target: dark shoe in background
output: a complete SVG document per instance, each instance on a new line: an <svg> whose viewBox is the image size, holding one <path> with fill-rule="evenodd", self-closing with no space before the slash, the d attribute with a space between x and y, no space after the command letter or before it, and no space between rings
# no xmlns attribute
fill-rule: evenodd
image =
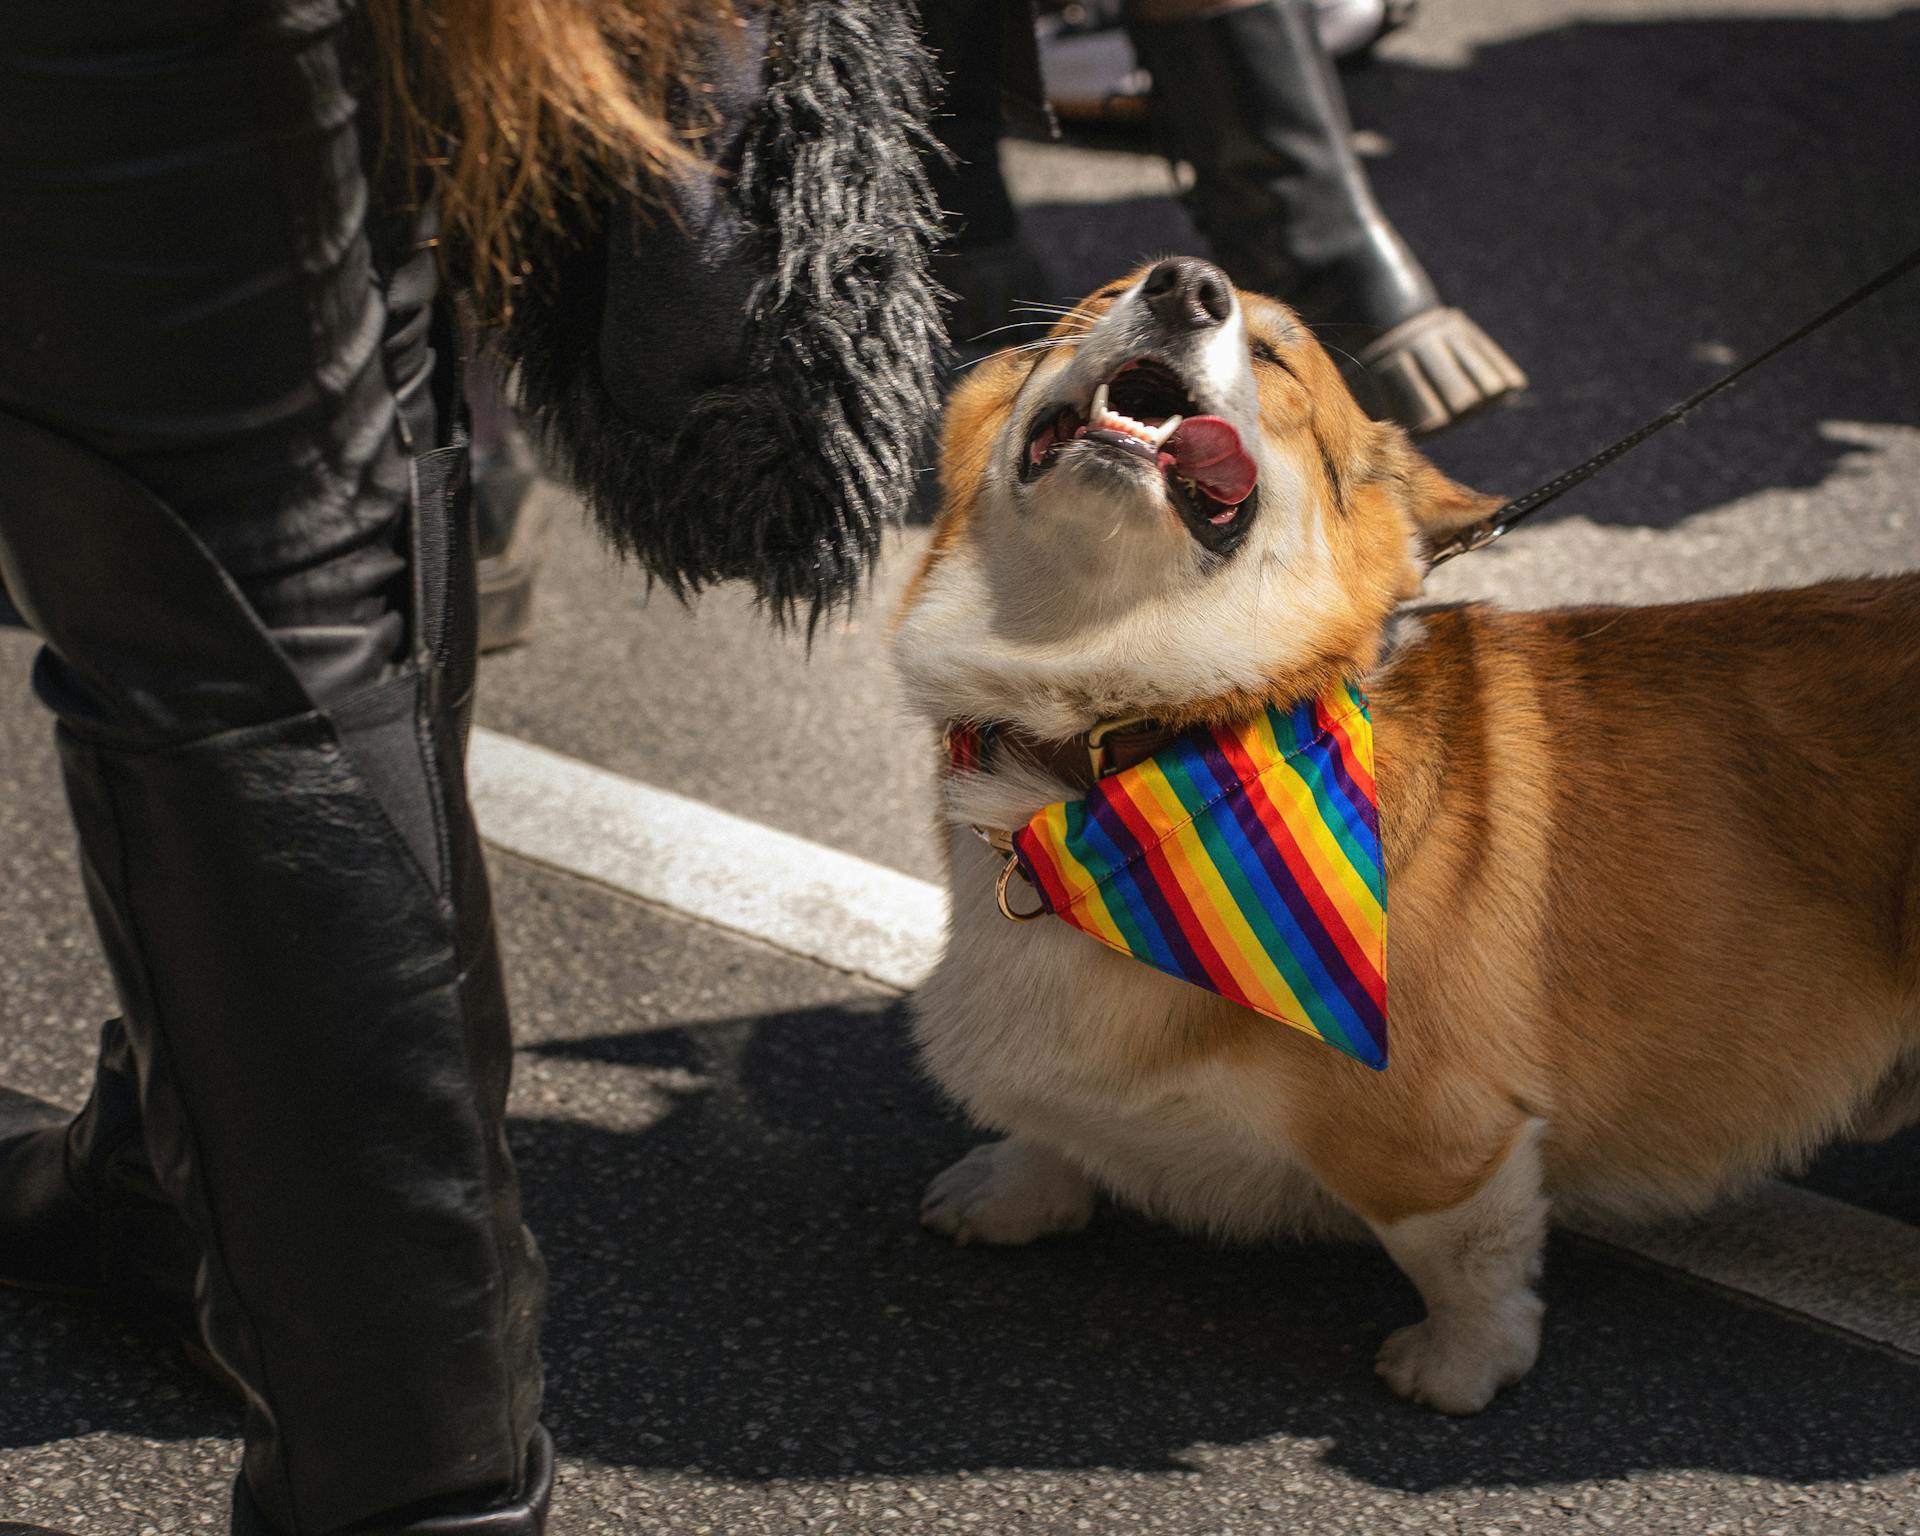
<svg viewBox="0 0 1920 1536"><path fill-rule="evenodd" d="M490 653L522 642L530 631L533 614L533 590L544 547L545 523L543 503L530 495L539 477L539 464L513 413L500 366L486 345L475 345L475 330L465 327L468 349L464 383L472 429L470 465L477 562L479 650Z"/></svg>
<svg viewBox="0 0 1920 1536"><path fill-rule="evenodd" d="M539 469L520 429L516 426L484 453L476 437L473 460L473 501L476 545L479 645L481 652L496 651L525 641L532 625L534 585L544 550L546 521L543 503L532 495Z"/></svg>
<svg viewBox="0 0 1920 1536"><path fill-rule="evenodd" d="M0 1282L23 1289L108 1300L141 1324L160 1327L184 1342L198 1344L192 1302L200 1248L177 1210L158 1188L142 1136L132 1051L123 1022L114 1018L103 1027L92 1093L77 1116L22 1094L0 1090Z"/></svg>
<svg viewBox="0 0 1920 1536"><path fill-rule="evenodd" d="M1035 317L1021 314L1017 306L1055 296L1044 265L1025 241L999 162L999 144L1004 130L1002 30L1000 0L927 0L922 14L927 38L943 79L942 111L935 124L948 158L928 167L935 197L943 213L943 240L932 262L934 277L951 296L946 309L947 330L962 362L1041 333L1043 326L1020 324Z"/></svg>
<svg viewBox="0 0 1920 1536"><path fill-rule="evenodd" d="M942 216L942 240L932 255L931 272L944 293L942 312L952 349L952 364L941 381L943 394L956 381L958 370L1000 349L1042 336L1050 320L1024 307L1057 296L1045 264L1026 243L1001 167L998 147L1008 119L1003 99L1005 30L1000 0L925 0L922 10L924 34L941 74L941 109L934 121L942 153L928 156L927 173ZM938 509L937 421L927 422L909 520L930 523Z"/></svg>

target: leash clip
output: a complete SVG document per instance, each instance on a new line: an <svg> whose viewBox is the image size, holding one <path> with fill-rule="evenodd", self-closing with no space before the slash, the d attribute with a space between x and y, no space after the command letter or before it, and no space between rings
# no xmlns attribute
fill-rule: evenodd
<svg viewBox="0 0 1920 1536"><path fill-rule="evenodd" d="M1012 878L1018 873L1024 883L1026 876L1020 871L1018 856L1010 853L996 883L996 901L1002 916L1015 923L1026 923L1047 915L1044 906L1029 912L1021 912L1012 908L1009 897L1009 889Z"/></svg>
<svg viewBox="0 0 1920 1536"><path fill-rule="evenodd" d="M1023 923L1035 920L1048 914L1044 906L1029 912L1016 911L1011 905L1009 893L1012 879L1017 873L1025 883L1026 877L1020 869L1011 834L1000 829L974 825L970 829L993 850L1006 856L1006 861L996 881L995 896L999 911L1009 921Z"/></svg>

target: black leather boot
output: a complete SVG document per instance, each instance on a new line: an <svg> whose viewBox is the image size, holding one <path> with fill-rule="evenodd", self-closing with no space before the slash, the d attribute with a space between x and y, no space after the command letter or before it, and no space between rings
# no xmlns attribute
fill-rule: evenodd
<svg viewBox="0 0 1920 1536"><path fill-rule="evenodd" d="M1130 25L1136 53L1153 78L1153 114L1167 152L1194 166L1193 212L1217 259L1237 284L1281 297L1352 357L1342 365L1363 406L1416 432L1435 431L1526 385L1523 373L1467 316L1443 304L1428 275L1377 205L1356 152L1342 88L1315 31L1310 0L1264 0L1197 19Z"/></svg>
<svg viewBox="0 0 1920 1536"><path fill-rule="evenodd" d="M60 715L59 746L89 897L121 999L153 1176L204 1252L195 1295L201 1336L246 1395L247 1446L234 1527L253 1536L331 1536L337 1532L538 1536L552 1455L538 1424L543 1266L523 1225L503 1125L511 1045L483 865L464 793L462 750L475 654L471 532L464 493L464 444L415 460L417 630L408 661L383 680L320 709L207 551L166 506L112 465L50 432L0 412L0 459L10 470L0 507L0 568L29 622L47 640L35 686ZM149 688L165 700L175 739L155 742L122 726Z"/></svg>
<svg viewBox="0 0 1920 1536"><path fill-rule="evenodd" d="M193 1319L193 1289L200 1251L182 1217L161 1191L148 1159L142 1132L132 1048L122 1019L104 1025L91 1095L77 1116L21 1095L0 1092L0 1282L31 1290L106 1297L122 1304L129 1314L189 1339L198 1336Z"/></svg>

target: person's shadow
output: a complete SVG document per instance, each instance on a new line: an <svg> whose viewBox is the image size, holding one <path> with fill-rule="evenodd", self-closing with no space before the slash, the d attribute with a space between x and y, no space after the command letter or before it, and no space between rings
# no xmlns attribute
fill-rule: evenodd
<svg viewBox="0 0 1920 1536"><path fill-rule="evenodd" d="M1522 401L1433 439L1430 450L1452 474L1485 490L1515 494L1565 469L1702 386L1920 244L1920 10L1862 20L1777 18L1572 23L1485 46L1455 69L1384 59L1347 77L1355 122L1389 147L1368 161L1382 205L1436 277L1445 298L1467 310L1532 376ZM1913 277L1808 341L1549 512L1661 528L1764 487L1817 487L1883 446L1875 425L1920 426L1920 277ZM1031 242L1050 256L1064 296L1083 294L1152 255L1205 248L1179 207L1168 200L1043 204L1026 211Z"/></svg>

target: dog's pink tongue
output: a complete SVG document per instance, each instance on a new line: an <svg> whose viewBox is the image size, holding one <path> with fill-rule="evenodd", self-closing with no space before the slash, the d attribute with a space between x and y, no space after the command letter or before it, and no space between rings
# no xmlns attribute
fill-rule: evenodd
<svg viewBox="0 0 1920 1536"><path fill-rule="evenodd" d="M1257 479L1257 466L1244 450L1234 427L1216 416L1197 416L1183 421L1163 446L1163 459L1170 457L1176 472L1194 483L1215 501L1235 506L1251 494Z"/></svg>

